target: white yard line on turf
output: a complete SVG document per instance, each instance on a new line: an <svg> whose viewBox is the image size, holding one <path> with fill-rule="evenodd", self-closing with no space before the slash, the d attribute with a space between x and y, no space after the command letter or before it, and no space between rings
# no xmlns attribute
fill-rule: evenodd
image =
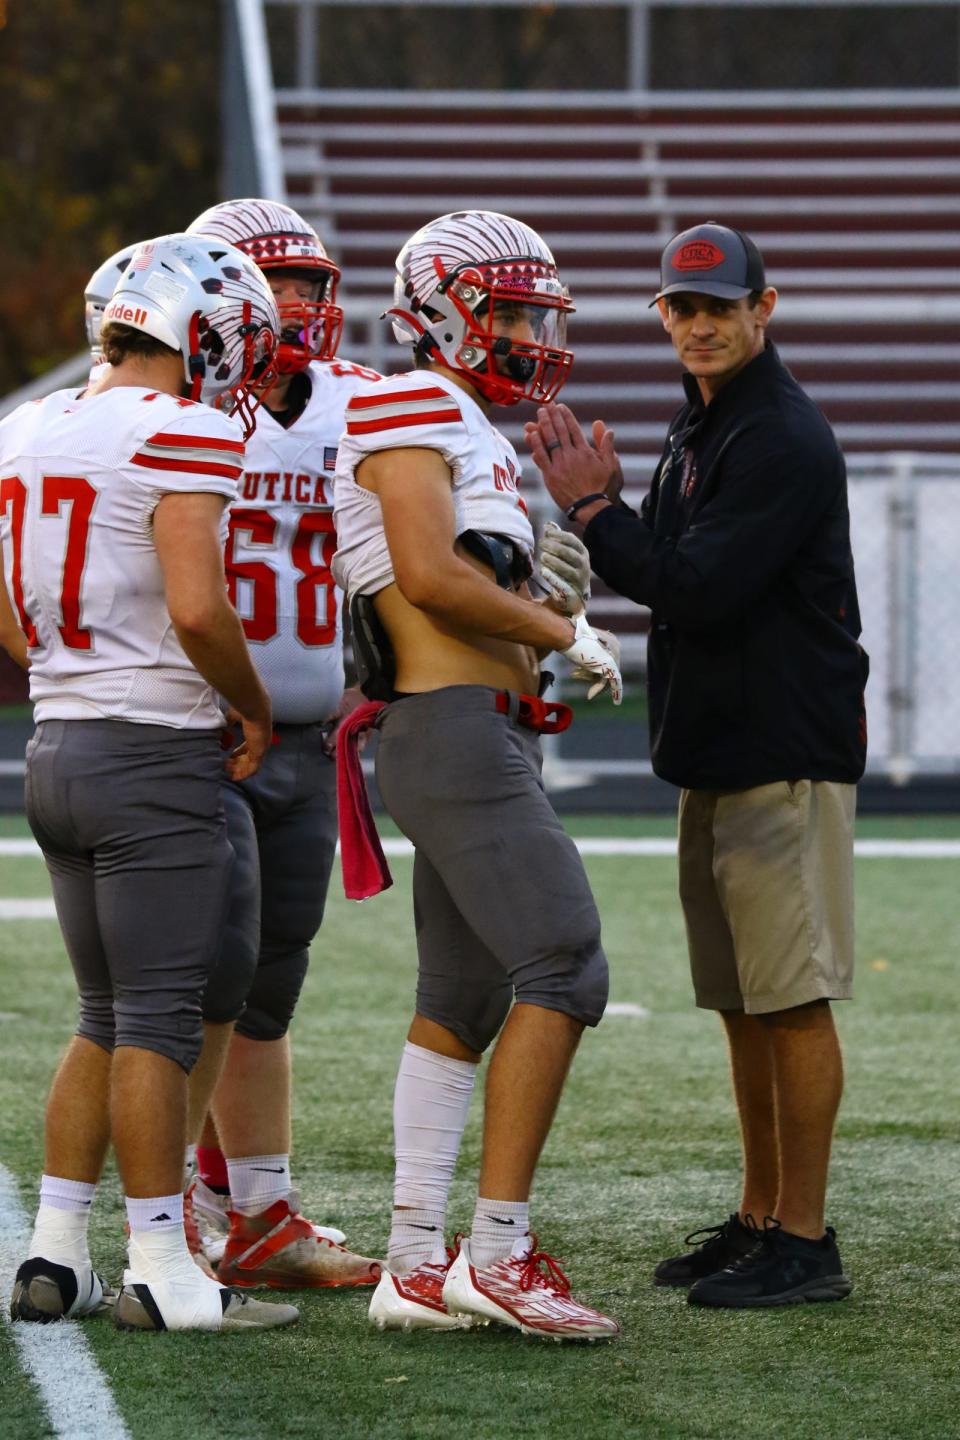
<svg viewBox="0 0 960 1440"><path fill-rule="evenodd" d="M26 1255L32 1227L21 1205L12 1175L0 1164L0 1305L17 1349L21 1365L38 1390L50 1419L51 1434L62 1440L130 1440L130 1434L114 1402L107 1379L91 1353L81 1322L61 1322L45 1325L9 1322L9 1301L16 1269Z"/></svg>
<svg viewBox="0 0 960 1440"><path fill-rule="evenodd" d="M960 839L863 839L855 841L855 854L861 858L897 858L914 859L937 858L960 858ZM617 856L672 856L676 854L676 841L670 838L579 837L574 840L581 854L594 857ZM0 856L27 856L39 858L41 853L34 840L29 838L0 839ZM412 855L410 842L402 838L389 838L382 842L386 856L401 857Z"/></svg>
<svg viewBox="0 0 960 1440"><path fill-rule="evenodd" d="M51 899L0 899L0 919L9 920L44 919L56 918L54 903Z"/></svg>

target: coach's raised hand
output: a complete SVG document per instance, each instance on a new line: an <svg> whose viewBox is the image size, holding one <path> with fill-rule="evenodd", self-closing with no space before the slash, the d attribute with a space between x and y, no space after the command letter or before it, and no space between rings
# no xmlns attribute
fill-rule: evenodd
<svg viewBox="0 0 960 1440"><path fill-rule="evenodd" d="M588 442L576 417L568 406L559 403L538 408L536 422L528 422L525 427L525 437L530 447L534 462L541 471L545 486L557 505L577 524L586 524L600 508L618 501L623 485L622 469L614 446L615 434L599 419L592 426L593 444Z"/></svg>

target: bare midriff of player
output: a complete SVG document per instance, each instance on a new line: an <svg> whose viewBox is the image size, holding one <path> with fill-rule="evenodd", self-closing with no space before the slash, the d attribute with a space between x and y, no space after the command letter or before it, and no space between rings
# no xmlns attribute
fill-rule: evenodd
<svg viewBox="0 0 960 1440"><path fill-rule="evenodd" d="M512 640L482 635L466 627L446 624L410 602L395 582L377 595L374 606L393 643L397 661L397 689L402 692L419 692L459 684L479 684L537 694L540 668L537 647ZM485 584L497 587L493 573L459 544L453 545L456 558L475 572ZM524 600L532 599L526 582L515 587L513 593ZM569 620L557 630L570 635Z"/></svg>

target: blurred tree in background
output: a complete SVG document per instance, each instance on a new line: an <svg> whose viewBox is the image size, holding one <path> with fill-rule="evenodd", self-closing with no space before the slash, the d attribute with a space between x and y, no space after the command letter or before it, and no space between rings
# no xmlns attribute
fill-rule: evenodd
<svg viewBox="0 0 960 1440"><path fill-rule="evenodd" d="M219 198L221 9L216 0L98 0L90 5L61 0L0 0L0 395L30 380L82 348L82 290L95 267L123 244L184 227L201 210Z"/></svg>

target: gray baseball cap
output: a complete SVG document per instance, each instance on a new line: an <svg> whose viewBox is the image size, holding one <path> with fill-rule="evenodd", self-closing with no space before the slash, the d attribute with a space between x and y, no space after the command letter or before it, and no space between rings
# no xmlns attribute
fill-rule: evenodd
<svg viewBox="0 0 960 1440"><path fill-rule="evenodd" d="M651 305L664 296L684 291L707 294L725 299L738 299L766 286L763 258L756 245L744 232L710 221L681 232L671 240L662 253L660 288Z"/></svg>

